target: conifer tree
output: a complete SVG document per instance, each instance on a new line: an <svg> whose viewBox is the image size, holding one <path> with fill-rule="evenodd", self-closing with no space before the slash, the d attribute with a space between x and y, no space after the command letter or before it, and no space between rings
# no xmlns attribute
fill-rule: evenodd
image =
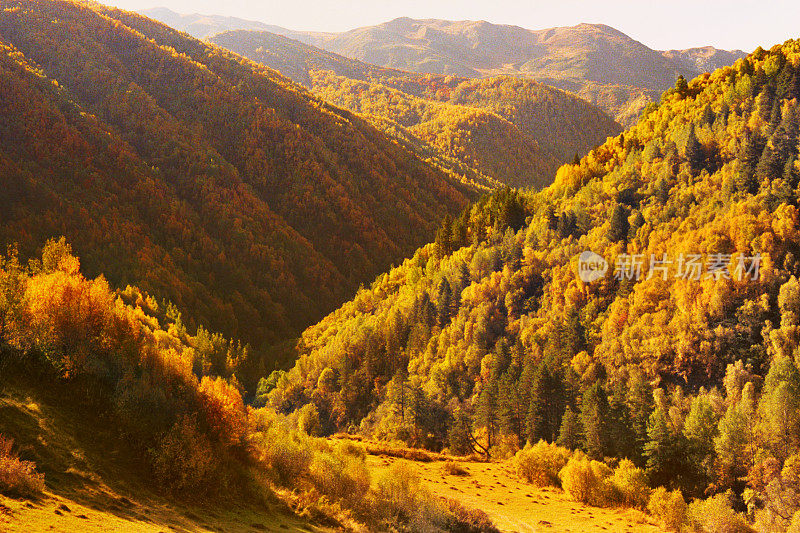
<svg viewBox="0 0 800 533"><path fill-rule="evenodd" d="M686 79L685 79L683 75L679 75L676 80L675 87L675 91L684 98L688 93L688 83Z"/></svg>
<svg viewBox="0 0 800 533"><path fill-rule="evenodd" d="M754 387L752 382L746 382L738 402L731 404L718 424L719 434L714 440L714 449L716 454L717 468L717 481L722 488L728 487L740 492L744 487L744 481L748 471L754 466L758 442L756 432L757 420L756 405Z"/></svg>
<svg viewBox="0 0 800 533"><path fill-rule="evenodd" d="M625 207L618 203L615 207L612 213L608 237L610 241L615 242L621 241L627 238L629 231L628 213Z"/></svg>
<svg viewBox="0 0 800 533"><path fill-rule="evenodd" d="M572 450L577 450L583 440L583 436L580 423L580 419L577 413L568 405L564 413L558 436L557 444Z"/></svg>
<svg viewBox="0 0 800 533"><path fill-rule="evenodd" d="M446 277L443 277L439 284L437 291L438 292L437 303L437 319L439 327L444 327L450 320L450 315L452 311L452 290L449 282Z"/></svg>
<svg viewBox="0 0 800 533"><path fill-rule="evenodd" d="M653 395L652 388L646 379L644 373L637 369L631 373L628 382L628 388L626 400L631 419L631 424L636 441L637 455L641 457L644 452L644 447L648 440L648 421L653 410ZM635 458L630 458L636 462Z"/></svg>
<svg viewBox="0 0 800 533"><path fill-rule="evenodd" d="M694 124L691 124L685 148L686 158L689 164L692 173L696 174L704 167L705 157L704 150L696 135Z"/></svg>
<svg viewBox="0 0 800 533"><path fill-rule="evenodd" d="M553 373L546 361L542 361L538 367L533 380L533 386L526 418L527 440L532 443L544 440L552 443L556 440L562 420L565 404L563 383L559 376Z"/></svg>
<svg viewBox="0 0 800 533"><path fill-rule="evenodd" d="M717 435L717 428L718 420L710 401L705 394L699 394L692 402L690 410L684 423L683 434L687 438L690 461L697 471L697 484L705 487L710 480L713 473L714 459L714 440Z"/></svg>
<svg viewBox="0 0 800 533"><path fill-rule="evenodd" d="M609 417L610 423L607 430L610 436L610 443L614 456L634 460L640 459L636 439L636 435L628 406L626 400L626 388L623 381L619 380L615 385L609 400Z"/></svg>
<svg viewBox="0 0 800 533"><path fill-rule="evenodd" d="M583 393L580 417L586 450L590 457L600 460L612 453L612 445L608 431L609 413L609 402L605 391L600 383L596 382Z"/></svg>
<svg viewBox="0 0 800 533"><path fill-rule="evenodd" d="M498 392L498 383L496 379L491 379L484 383L482 388L478 396L475 415L476 417L476 425L485 430L486 438L486 448L487 454L495 443L495 437L498 432L500 421L500 416Z"/></svg>

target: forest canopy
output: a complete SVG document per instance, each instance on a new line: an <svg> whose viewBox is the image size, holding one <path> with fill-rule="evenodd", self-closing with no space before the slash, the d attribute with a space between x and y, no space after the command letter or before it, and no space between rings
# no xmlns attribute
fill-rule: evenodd
<svg viewBox="0 0 800 533"><path fill-rule="evenodd" d="M768 51L760 49L736 64L689 81L681 78L631 129L601 145L579 161L560 167L553 185L536 194L505 190L488 197L441 225L435 241L364 289L351 301L302 334L299 361L267 395L272 405L285 412L313 403L326 433L355 427L363 433L435 449L478 450L498 456L541 439L584 451L591 459L626 458L645 470L650 483L697 497L732 490L742 507L751 504L755 520L787 526L800 503L790 486L800 447L800 342L797 334L800 286L800 236L798 232L800 43L791 40ZM723 256L721 269L734 274L740 258L760 257L758 277L704 274L699 280L677 276L615 276L616 266L626 257L641 256L643 273L663 255ZM577 257L587 249L607 259L610 269L596 282L582 282L577 269Z"/></svg>

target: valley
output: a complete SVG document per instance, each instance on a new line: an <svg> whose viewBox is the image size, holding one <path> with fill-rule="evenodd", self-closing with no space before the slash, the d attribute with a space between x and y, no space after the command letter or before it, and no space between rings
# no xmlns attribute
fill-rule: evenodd
<svg viewBox="0 0 800 533"><path fill-rule="evenodd" d="M0 531L468 533L557 532L798 533L800 519L800 40L780 39L783 21L730 4L722 15L740 32L736 40L674 24L675 48L660 52L614 28L628 17L612 2L600 23L576 23L538 30L483 21L443 20L430 7L403 15L376 4L386 22L335 32L307 32L225 15L181 15L178 0L144 14L82 0L4 0L0 8L0 445ZM746 41L751 29L768 38L750 54L710 45ZM305 0L274 10L295 10L309 8ZM658 33L643 23L641 34L655 39ZM667 23L675 15L652 5Z"/></svg>

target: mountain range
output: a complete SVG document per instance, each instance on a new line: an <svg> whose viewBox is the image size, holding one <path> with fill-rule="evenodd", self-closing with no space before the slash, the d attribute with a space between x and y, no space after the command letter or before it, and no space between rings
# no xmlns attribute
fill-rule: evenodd
<svg viewBox="0 0 800 533"><path fill-rule="evenodd" d="M17 242L23 255L32 256L48 238L64 235L81 255L88 274L104 273L115 285L137 284L155 297L173 302L189 326L205 325L260 348L287 339L340 303L352 290L427 241L444 215L457 213L475 193L398 145L361 118L321 101L276 72L209 45L134 13L68 2L14 1L0 13L2 108L0 115L0 166L7 193L0 200L0 235L4 243Z"/></svg>
<svg viewBox="0 0 800 533"><path fill-rule="evenodd" d="M607 111L624 125L631 125L644 107L672 85L679 74L689 79L701 73L727 65L744 56L744 52L719 50L712 47L665 51L654 50L611 27L599 23L535 30L480 21L417 20L409 18L400 18L381 24L338 33L302 32L274 26L269 27L220 16L182 15L160 8L143 12L203 39L220 32L238 29L266 31L286 36L346 57L383 67L421 73L477 78L501 74L529 77L578 94Z"/></svg>
<svg viewBox="0 0 800 533"><path fill-rule="evenodd" d="M501 76L479 79L434 75L420 75L394 69L382 68L338 55L274 33L242 30L225 32L209 38L211 42L276 70L298 82L326 101L360 114L379 128L417 153L426 154L429 160L450 174L478 187L491 189L503 184L522 187L540 187L549 185L557 167L621 131L621 127L601 110L572 94L529 79Z"/></svg>

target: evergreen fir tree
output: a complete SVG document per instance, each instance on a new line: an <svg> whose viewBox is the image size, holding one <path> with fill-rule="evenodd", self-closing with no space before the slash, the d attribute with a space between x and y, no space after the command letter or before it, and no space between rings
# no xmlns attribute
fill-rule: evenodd
<svg viewBox="0 0 800 533"><path fill-rule="evenodd" d="M609 414L609 402L605 391L600 383L596 382L583 393L580 417L587 454L594 459L601 460L613 452L608 430Z"/></svg>
<svg viewBox="0 0 800 533"><path fill-rule="evenodd" d="M618 203L615 207L612 213L608 237L611 242L618 242L627 239L629 230L628 215L625 207Z"/></svg>
<svg viewBox="0 0 800 533"><path fill-rule="evenodd" d="M685 153L692 173L697 174L703 167L704 169L705 156L703 147L696 136L694 124L691 124L687 139Z"/></svg>
<svg viewBox="0 0 800 533"><path fill-rule="evenodd" d="M545 361L539 364L533 382L533 386L526 420L527 440L532 443L542 440L555 443L562 420L565 404L563 383L559 376L555 375Z"/></svg>
<svg viewBox="0 0 800 533"><path fill-rule="evenodd" d="M565 447L571 450L577 450L583 440L583 437L578 414L574 412L568 404L565 410L559 432L559 436L557 441L557 445Z"/></svg>

